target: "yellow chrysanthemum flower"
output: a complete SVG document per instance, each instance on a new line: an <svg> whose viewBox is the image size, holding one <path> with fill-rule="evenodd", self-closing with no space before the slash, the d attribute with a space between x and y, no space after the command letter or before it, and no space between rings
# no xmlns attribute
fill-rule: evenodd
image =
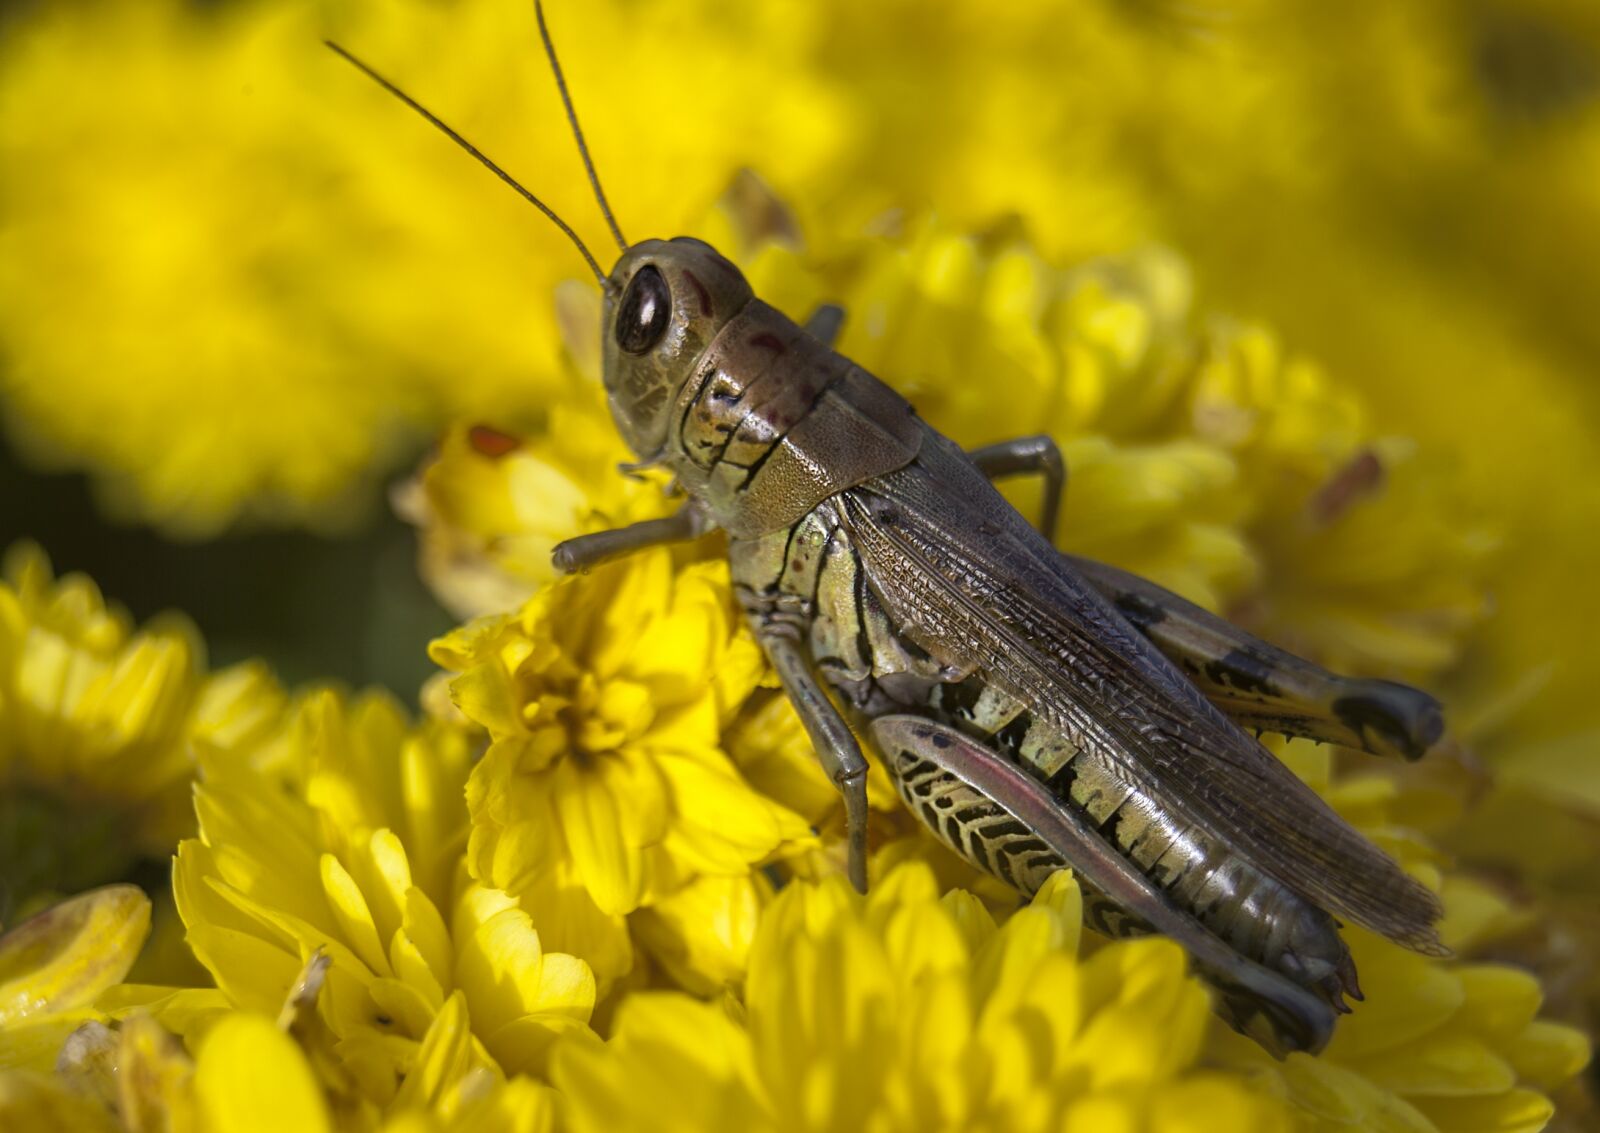
<svg viewBox="0 0 1600 1133"><path fill-rule="evenodd" d="M462 796L469 755L463 736L444 726L410 727L400 709L383 696L365 696L347 704L326 691L303 702L284 736L256 751L230 752L205 761L203 782L195 789L201 836L179 846L173 885L192 949L232 1006L275 1013L311 957L320 949L331 959L318 1011L331 1038L329 1058L336 1087L385 1108L412 1086L425 1038L444 1011L455 1012L453 1057L496 1073L539 1072L552 1037L585 1026L595 999L594 978L583 960L545 947L532 918L511 896L458 875L467 818Z"/></svg>
<svg viewBox="0 0 1600 1133"><path fill-rule="evenodd" d="M240 740L270 725L282 705L282 693L264 667L252 662L208 674L199 634L185 618L167 614L136 630L126 613L106 603L92 580L76 573L56 580L42 551L32 544L19 544L9 552L0 582L0 918L41 898L122 877L136 858L167 855L178 839L194 828L188 793L197 747Z"/></svg>
<svg viewBox="0 0 1600 1133"><path fill-rule="evenodd" d="M1288 1130L1288 1113L1243 1075L1206 1069L1199 1060L1208 1011L1204 988L1185 974L1182 950L1161 939L1115 944L1080 959L1081 902L1071 875L1061 873L1025 908L999 928L976 900L958 889L941 898L930 870L911 865L892 872L864 899L839 880L789 886L768 909L757 935L742 1007L703 1003L675 993L636 993L621 1006L609 1045L565 1044L556 1053L552 1072L574 1133L605 1130L1006 1130L1101 1129Z"/></svg>
<svg viewBox="0 0 1600 1133"><path fill-rule="evenodd" d="M695 563L676 571L668 551L651 551L543 589L516 614L481 619L434 643L431 654L455 676L449 691L460 712L489 731L490 747L467 783L473 825L467 859L475 877L550 913L552 939L585 955L604 979L625 973L633 962L624 917L676 898L695 902L694 885L721 887L724 895L746 904L751 867L810 840L810 829L797 814L757 793L742 779L722 747L722 733L763 673L764 659L737 616L723 563Z"/></svg>

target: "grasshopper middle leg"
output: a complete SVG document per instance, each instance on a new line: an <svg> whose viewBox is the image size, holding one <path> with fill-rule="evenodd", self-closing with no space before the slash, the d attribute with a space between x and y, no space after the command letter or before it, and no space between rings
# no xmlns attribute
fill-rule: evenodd
<svg viewBox="0 0 1600 1133"><path fill-rule="evenodd" d="M805 331L824 345L830 347L834 346L846 316L844 308L836 304L822 304L815 309L804 324Z"/></svg>
<svg viewBox="0 0 1600 1133"><path fill-rule="evenodd" d="M868 765L856 738L819 683L808 658L794 639L776 630L762 634L761 642L776 671L783 688L793 704L812 741L823 768L843 795L846 806L848 853L848 874L852 885L861 893L867 889L866 842L868 815L866 784Z"/></svg>
<svg viewBox="0 0 1600 1133"><path fill-rule="evenodd" d="M1044 478L1044 492L1038 528L1053 543L1067 478L1067 470L1058 446L1051 437L1042 434L1014 439L971 450L967 456L989 480L1016 474L1037 473Z"/></svg>

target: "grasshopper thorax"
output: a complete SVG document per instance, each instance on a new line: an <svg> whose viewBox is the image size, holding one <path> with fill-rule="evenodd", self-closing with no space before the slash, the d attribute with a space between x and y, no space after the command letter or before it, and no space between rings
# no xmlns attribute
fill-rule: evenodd
<svg viewBox="0 0 1600 1133"><path fill-rule="evenodd" d="M667 440L671 408L682 385L698 370L698 361L721 330L754 296L751 288L737 268L711 246L694 238L678 237L668 241L650 239L633 245L620 257L607 282L602 323L603 378L613 418L623 437L643 461L660 456Z"/></svg>

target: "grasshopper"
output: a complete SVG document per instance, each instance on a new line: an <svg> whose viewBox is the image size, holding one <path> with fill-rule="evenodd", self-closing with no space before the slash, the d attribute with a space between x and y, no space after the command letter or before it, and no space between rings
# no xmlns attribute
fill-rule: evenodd
<svg viewBox="0 0 1600 1133"><path fill-rule="evenodd" d="M800 325L756 297L739 269L707 243L686 237L628 243L610 211L578 123L540 3L535 4L540 34L596 199L622 254L607 273L563 219L419 103L336 44L328 45L436 126L547 215L576 245L603 290L603 380L614 422L641 465L669 469L688 500L673 516L567 540L553 551L559 570L579 571L642 548L725 531L734 593L846 806L849 879L866 889L867 761L856 731L866 734L912 811L954 851L1029 895L1064 866L1082 880L1088 924L1113 938L1157 931L1179 942L1218 994L1219 1014L1274 1053L1320 1050L1360 986L1335 916L1344 917L1417 951L1440 955L1438 899L1349 826L1249 733L1268 730L1415 759L1442 734L1439 703L1403 684L1338 676L1269 645L1146 580L1057 550L1050 542L1067 476L1057 445L1040 435L966 452L921 420L907 400L832 348L844 312L826 305ZM1043 476L1046 490L1038 529L1012 508L990 481L1024 472Z"/></svg>

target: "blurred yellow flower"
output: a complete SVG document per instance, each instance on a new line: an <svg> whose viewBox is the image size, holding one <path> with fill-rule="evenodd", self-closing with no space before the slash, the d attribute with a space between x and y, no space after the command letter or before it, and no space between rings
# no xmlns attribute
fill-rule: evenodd
<svg viewBox="0 0 1600 1133"><path fill-rule="evenodd" d="M277 1012L304 966L320 948L331 959L318 1013L331 1035L329 1057L340 1088L384 1108L412 1089L428 1035L447 1012L462 1066L507 1073L539 1071L553 1036L585 1026L596 995L593 976L583 960L545 947L530 913L505 893L469 881L458 871L467 818L461 795L469 756L463 736L444 726L410 727L397 705L372 694L347 703L324 691L305 698L284 738L246 759L233 752L206 761L196 797L201 836L179 845L173 885L190 944L232 1006L268 1013Z"/></svg>
<svg viewBox="0 0 1600 1133"><path fill-rule="evenodd" d="M670 553L657 549L540 590L517 614L479 619L432 644L433 660L455 674L449 693L463 715L486 729L492 742L468 780L467 795L473 823L467 861L475 877L550 913L551 939L587 957L603 978L620 976L632 965L625 915L673 898L699 879L747 880L752 866L810 841L810 829L799 816L745 784L722 747L721 734L761 676L765 662L734 608L724 563L704 562L675 570Z"/></svg>
<svg viewBox="0 0 1600 1133"><path fill-rule="evenodd" d="M37 462L91 470L114 510L191 535L212 534L236 520L345 525L371 502L373 482L420 433L459 416L519 425L542 417L559 346L548 298L557 281L583 272L569 245L542 219L320 45L333 32L467 133L586 231L596 229L592 201L538 43L531 3L479 0L448 5L255 0L200 8L175 0L110 0L47 6L8 22L0 63L0 339L7 355L0 396L13 440ZM732 170L767 149L756 138L784 137L764 163L785 178L801 179L849 134L851 117L801 63L820 23L817 12L796 0L732 9L717 2L642 6L613 0L552 10L568 74L588 111L591 141L623 220L637 231L675 229L705 208ZM693 114L653 114L643 93L677 85L692 47Z"/></svg>
<svg viewBox="0 0 1600 1133"><path fill-rule="evenodd" d="M188 789L195 770L195 747L236 741L269 725L282 705L282 693L264 667L253 662L208 674L199 635L185 617L164 614L137 631L126 613L106 603L92 580L76 573L56 580L41 549L23 542L8 552L0 588L0 864L0 916L9 917L13 907L121 877L140 856L166 856L179 837L193 829Z"/></svg>
<svg viewBox="0 0 1600 1133"><path fill-rule="evenodd" d="M974 898L959 889L941 897L929 869L916 865L899 868L862 899L836 877L817 885L796 882L771 904L758 932L742 1005L702 1003L676 993L636 993L623 1004L609 1045L566 1043L556 1053L552 1072L575 1133L605 1130L1002 1130L1099 1129L1288 1130L1288 1113L1244 1075L1204 1068L1199 1058L1208 1010L1204 989L1185 974L1182 952L1167 940L1112 944L1085 958L1077 956L1082 907L1071 875L1061 873L1025 908L999 928Z"/></svg>

